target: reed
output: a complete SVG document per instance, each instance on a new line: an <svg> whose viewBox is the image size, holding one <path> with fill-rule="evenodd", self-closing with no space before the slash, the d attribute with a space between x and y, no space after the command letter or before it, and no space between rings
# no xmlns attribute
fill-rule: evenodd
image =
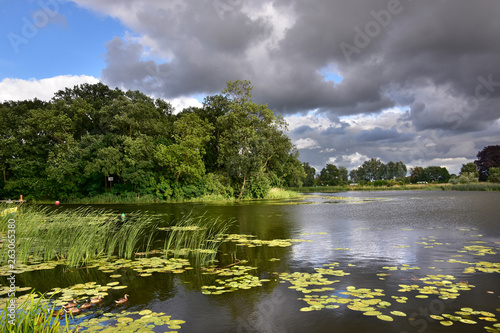
<svg viewBox="0 0 500 333"><path fill-rule="evenodd" d="M195 263L201 265L209 264L214 262L219 247L224 235L234 222L234 220L222 220L220 217L216 218L209 218L204 215L195 217L190 213L172 226L167 229L168 233L164 245L166 255L173 253L174 257L185 256L189 256L195 259Z"/></svg>
<svg viewBox="0 0 500 333"><path fill-rule="evenodd" d="M65 326L61 326L61 322L57 317L53 317L51 313L55 310L55 306L51 304L49 300L42 297L43 295L39 294L40 298L32 291L24 301L20 304L16 304L15 311L15 318L11 321L10 317L8 317L9 311L6 305L0 315L0 332L17 333L25 333L42 332L46 333L67 332L73 332L69 324L68 315L64 315ZM9 303L13 299L13 295L8 301Z"/></svg>
<svg viewBox="0 0 500 333"><path fill-rule="evenodd" d="M287 190L279 188L272 188L269 192L265 197L265 199L282 199L293 198L297 198L301 197L301 194L297 192L289 190Z"/></svg>
<svg viewBox="0 0 500 333"><path fill-rule="evenodd" d="M46 261L54 259L67 259L67 264L73 267L83 264L102 255L110 256L114 255L129 259L139 250L148 252L155 224L150 215L135 213L127 214L125 221L121 221L120 216L110 211L82 208L64 211L53 211L35 206L25 206L20 208L16 215L16 261L26 264L30 258ZM0 251L2 258L6 258L7 247L3 247ZM6 222L0 221L0 231L6 230L7 226Z"/></svg>

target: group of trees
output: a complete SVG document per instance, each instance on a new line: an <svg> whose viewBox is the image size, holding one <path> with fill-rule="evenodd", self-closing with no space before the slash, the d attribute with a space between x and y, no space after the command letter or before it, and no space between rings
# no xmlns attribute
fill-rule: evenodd
<svg viewBox="0 0 500 333"><path fill-rule="evenodd" d="M364 162L359 168L351 170L349 175L351 179L355 182L362 182L360 181L370 182L378 180L399 180L406 177L407 172L407 168L405 164L401 161L395 162L391 161L385 164L379 159L372 158Z"/></svg>
<svg viewBox="0 0 500 333"><path fill-rule="evenodd" d="M336 166L332 164L327 164L316 176L316 170L307 163L304 163L304 169L306 176L303 182L304 186L322 185L329 186L339 186L347 184L349 180L353 182L359 182L363 183L377 181L403 181L407 173L407 167L402 161L396 162L391 161L385 164L378 159L373 158L364 162L359 168L351 170L350 173L344 166Z"/></svg>
<svg viewBox="0 0 500 333"><path fill-rule="evenodd" d="M333 186L346 185L349 181L363 184L368 183L372 183L376 185L393 185L397 182L402 183L417 183L421 182L434 183L468 183L481 181L500 182L500 146L487 146L477 154L478 160L465 164L463 164L459 175L451 175L445 167L435 166L422 167L420 166L408 169L404 163L400 161L396 162L391 161L385 164L379 159L373 158L364 162L359 168L351 170L349 173L345 167L328 164L317 174L315 169L307 163L302 164L306 175L303 181L303 186L315 186L320 185Z"/></svg>
<svg viewBox="0 0 500 333"><path fill-rule="evenodd" d="M116 194L153 195L161 199L189 198L205 195L214 195L242 197L262 197L273 187L300 186L305 174L296 149L285 134L287 124L281 116L277 116L265 105L252 103L251 86L249 81L235 81L228 84L221 94L206 97L202 107L191 107L175 115L170 104L160 99L155 100L138 91L113 90L103 84L85 84L58 91L50 102L37 100L4 102L0 107L0 197L17 197L22 194L25 198L48 199L67 199L89 197L107 192Z"/></svg>

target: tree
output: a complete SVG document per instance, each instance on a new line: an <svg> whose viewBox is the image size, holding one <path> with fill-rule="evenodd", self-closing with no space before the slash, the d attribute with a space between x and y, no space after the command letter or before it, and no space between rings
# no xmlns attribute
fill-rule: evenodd
<svg viewBox="0 0 500 333"><path fill-rule="evenodd" d="M333 186L339 185L341 181L339 169L334 165L332 164L327 164L325 168L322 169L318 178L322 185Z"/></svg>
<svg viewBox="0 0 500 333"><path fill-rule="evenodd" d="M166 171L172 174L177 184L182 177L187 184L194 182L200 179L205 173L205 167L203 161L203 156L205 153L204 145L210 140L210 134L214 127L205 120L201 120L195 113L188 113L182 115L174 124L174 144L167 146L159 144L154 153L154 155L159 165L166 168Z"/></svg>
<svg viewBox="0 0 500 333"><path fill-rule="evenodd" d="M288 127L282 116L277 116L265 105L252 103L250 92L252 88L248 81L229 81L223 92L229 99L229 112L217 118L217 127L225 129L219 139L220 148L218 161L220 166L231 178L239 199L243 196L247 182L262 180L261 174L265 173L269 176L274 175L279 178L285 178L290 176L289 172L303 176L304 172L300 163L290 163L297 159L297 154L290 140L284 133Z"/></svg>
<svg viewBox="0 0 500 333"><path fill-rule="evenodd" d="M307 187L314 186L314 182L316 171L316 170L314 167L310 166L308 162L304 162L306 163L303 163L303 168L306 174L306 176L303 181L303 186L309 186Z"/></svg>
<svg viewBox="0 0 500 333"><path fill-rule="evenodd" d="M340 166L339 168L338 166L339 174L339 175L341 182L346 183L348 182L348 171L346 167L342 166Z"/></svg>
<svg viewBox="0 0 500 333"><path fill-rule="evenodd" d="M489 169L492 167L500 167L500 145L495 146L489 146L485 147L482 151L478 152L477 156L478 160L475 160L474 163L477 167L479 174L479 181L487 181L489 174Z"/></svg>
<svg viewBox="0 0 500 333"><path fill-rule="evenodd" d="M445 167L434 166L430 166L425 169L428 176L428 181L433 182L446 183L450 180L450 175L448 171Z"/></svg>
<svg viewBox="0 0 500 333"><path fill-rule="evenodd" d="M380 159L372 158L369 160L364 162L362 166L361 167L363 171L362 173L364 174L363 179L367 181L380 180L384 178L386 173L386 168L384 164L382 163Z"/></svg>
<svg viewBox="0 0 500 333"><path fill-rule="evenodd" d="M424 167L416 166L418 167L412 168L410 170L410 178L412 183L421 182L429 182L430 180L430 178L426 169L422 168Z"/></svg>
<svg viewBox="0 0 500 333"><path fill-rule="evenodd" d="M479 172L478 172L476 164L472 163L474 162L470 162L466 164L463 164L462 166L459 175L461 175L465 173L472 173L476 176L474 177L479 177Z"/></svg>

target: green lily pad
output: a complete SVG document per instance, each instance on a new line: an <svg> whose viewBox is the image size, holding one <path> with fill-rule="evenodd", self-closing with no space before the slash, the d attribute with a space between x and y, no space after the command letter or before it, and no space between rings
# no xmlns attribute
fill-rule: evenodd
<svg viewBox="0 0 500 333"><path fill-rule="evenodd" d="M385 315L378 315L377 318L384 321L392 321L394 320L391 316Z"/></svg>

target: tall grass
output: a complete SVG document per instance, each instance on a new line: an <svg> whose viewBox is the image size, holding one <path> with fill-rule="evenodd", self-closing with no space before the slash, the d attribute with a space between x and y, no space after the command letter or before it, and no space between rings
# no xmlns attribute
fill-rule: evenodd
<svg viewBox="0 0 500 333"><path fill-rule="evenodd" d="M57 317L52 317L52 313L55 309L55 306L50 304L50 302L42 297L36 297L35 293L31 292L25 300L20 304L16 304L15 309L15 318L12 323L9 315L9 310L6 305L0 314L0 332L17 333L28 333L41 332L46 333L67 332L71 332L69 324L69 316L65 314L65 325L61 327L61 323ZM8 299L8 305L13 298L12 297Z"/></svg>
<svg viewBox="0 0 500 333"><path fill-rule="evenodd" d="M185 255L190 256L195 258L197 264L204 265L214 262L219 246L222 240L223 236L234 222L234 220L222 220L220 217L216 218L209 218L204 215L195 217L190 213L172 226L166 229L169 233L165 239L165 245L166 255L173 252L174 258Z"/></svg>
<svg viewBox="0 0 500 333"><path fill-rule="evenodd" d="M272 188L269 192L265 197L265 199L279 199L296 198L301 197L301 194L297 192L291 190L287 190L279 188Z"/></svg>
<svg viewBox="0 0 500 333"><path fill-rule="evenodd" d="M74 267L87 262L101 255L115 255L129 259L139 249L142 244L146 244L142 250L147 252L154 227L154 223L151 217L144 214L134 213L128 214L124 222L119 215L110 211L81 208L75 210L59 211L50 211L46 208L42 208L35 206L21 206L15 217L16 225L16 261L26 263L31 258L47 261L54 259L67 259L67 264ZM0 231L4 231L8 228L6 221L0 219ZM0 252L5 259L7 247L2 247Z"/></svg>

